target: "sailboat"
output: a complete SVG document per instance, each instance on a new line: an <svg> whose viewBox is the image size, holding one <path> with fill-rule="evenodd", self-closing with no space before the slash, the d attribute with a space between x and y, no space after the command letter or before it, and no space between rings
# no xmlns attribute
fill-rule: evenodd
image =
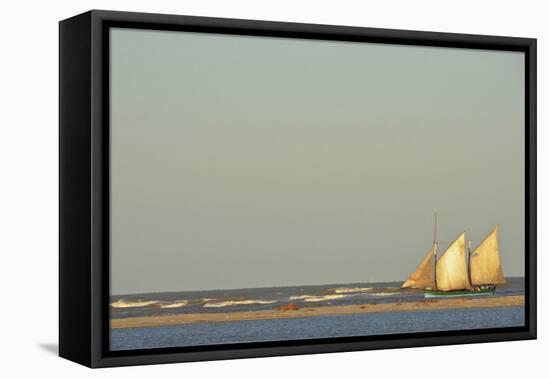
<svg viewBox="0 0 550 378"><path fill-rule="evenodd" d="M505 283L500 260L498 237L500 232L498 224L475 249L471 252L471 241L468 242L468 249L466 253L466 235L463 231L438 258L437 251L438 246L437 237L437 210L434 210L434 240L431 247L417 268L403 284L401 288L413 288L424 289L424 297L429 298L438 298L464 296L492 295L495 291L496 285Z"/></svg>

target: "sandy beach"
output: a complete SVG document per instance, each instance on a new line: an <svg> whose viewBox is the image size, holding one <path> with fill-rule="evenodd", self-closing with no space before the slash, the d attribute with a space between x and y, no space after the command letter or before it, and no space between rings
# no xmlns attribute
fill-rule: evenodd
<svg viewBox="0 0 550 378"><path fill-rule="evenodd" d="M274 319L297 318L328 315L339 315L369 313L415 311L461 308L500 307L524 306L525 296L520 295L516 296L478 298L472 297L445 299L432 299L423 301L373 304L315 307L308 307L295 310L284 310L272 309L268 310L222 313L201 313L169 315L111 319L111 328L132 328L201 323L244 321Z"/></svg>

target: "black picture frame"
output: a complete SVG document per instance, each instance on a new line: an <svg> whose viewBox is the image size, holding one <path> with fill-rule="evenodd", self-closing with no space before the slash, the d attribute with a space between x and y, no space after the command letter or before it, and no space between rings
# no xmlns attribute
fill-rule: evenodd
<svg viewBox="0 0 550 378"><path fill-rule="evenodd" d="M536 57L536 39L352 27L139 13L93 10L60 22L59 27L59 175L59 355L88 367L100 367L319 353L471 343L536 339ZM255 343L244 344L121 351L108 351L109 317L109 190L109 116L108 28L117 26L133 28L329 40L517 51L525 53L525 267L526 323L525 327L339 338Z"/></svg>

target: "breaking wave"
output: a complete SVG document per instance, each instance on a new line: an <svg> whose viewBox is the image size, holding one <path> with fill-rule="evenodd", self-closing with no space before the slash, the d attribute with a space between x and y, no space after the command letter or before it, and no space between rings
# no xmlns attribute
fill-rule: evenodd
<svg viewBox="0 0 550 378"><path fill-rule="evenodd" d="M332 291L335 293L339 293L337 294L346 293L357 293L368 292L374 289L371 287L356 287L354 288L337 288Z"/></svg>
<svg viewBox="0 0 550 378"><path fill-rule="evenodd" d="M210 301L204 304L203 307L224 307L238 305L262 304L271 304L276 302L277 301L261 300L232 300L234 301L228 300L230 301L216 302L210 302Z"/></svg>
<svg viewBox="0 0 550 378"><path fill-rule="evenodd" d="M114 302L110 304L111 307L116 308L129 308L144 307L153 305L158 303L158 301L144 301L140 300L134 301L126 301L122 299L118 299L120 300Z"/></svg>
<svg viewBox="0 0 550 378"><path fill-rule="evenodd" d="M377 292L375 293L370 293L367 295L372 296L390 296L399 294L399 292Z"/></svg>
<svg viewBox="0 0 550 378"><path fill-rule="evenodd" d="M180 300L170 303L168 303L160 304L159 308L179 308L188 305L189 301L187 300Z"/></svg>
<svg viewBox="0 0 550 378"><path fill-rule="evenodd" d="M331 294L329 295L325 295L319 296L309 295L292 296L288 299L290 300L302 300L306 302L318 302L348 297L348 295L338 294Z"/></svg>

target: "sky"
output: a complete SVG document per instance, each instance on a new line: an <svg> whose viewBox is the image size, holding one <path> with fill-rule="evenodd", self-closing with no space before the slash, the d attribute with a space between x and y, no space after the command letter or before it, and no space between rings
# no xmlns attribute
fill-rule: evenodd
<svg viewBox="0 0 550 378"><path fill-rule="evenodd" d="M443 247L464 231L475 247L496 224L500 224L500 251L505 276L524 276L524 55L519 52L359 43L112 28L110 34L110 106L110 220L111 294L118 294L380 281L404 281L425 255L433 240L433 208L438 208L438 239Z"/></svg>

